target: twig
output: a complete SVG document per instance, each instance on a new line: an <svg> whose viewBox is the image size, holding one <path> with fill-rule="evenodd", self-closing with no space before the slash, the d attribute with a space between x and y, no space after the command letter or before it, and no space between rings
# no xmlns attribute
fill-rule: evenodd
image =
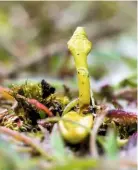
<svg viewBox="0 0 138 170"><path fill-rule="evenodd" d="M22 142L26 144L31 146L33 148L37 150L35 151L38 151L41 155L45 157L46 160L51 161L54 159L48 155L43 149L42 147L41 149L41 145L40 145L35 142L30 138L16 131L14 131L8 128L4 127L0 127L0 132L8 135L11 136L17 140Z"/></svg>
<svg viewBox="0 0 138 170"><path fill-rule="evenodd" d="M90 152L91 156L95 157L96 159L98 156L98 154L96 142L96 138L98 131L99 128L103 122L105 115L106 117L107 111L105 108L101 108L104 110L98 110L96 116L96 118L94 120L94 125L91 132L90 141Z"/></svg>
<svg viewBox="0 0 138 170"><path fill-rule="evenodd" d="M52 117L53 115L53 113L44 105L35 99L27 99L27 101L31 104L35 105L36 107L37 108L44 111L44 112L48 114L49 117Z"/></svg>
<svg viewBox="0 0 138 170"><path fill-rule="evenodd" d="M50 117L54 116L53 115L53 113L44 105L38 101L39 100L26 98L24 96L17 94L16 93L16 97L21 98L25 100L29 103L35 105L36 108L42 110Z"/></svg>

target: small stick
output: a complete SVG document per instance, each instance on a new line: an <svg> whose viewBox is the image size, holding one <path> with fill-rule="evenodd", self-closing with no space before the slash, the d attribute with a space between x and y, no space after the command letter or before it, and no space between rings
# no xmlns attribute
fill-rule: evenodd
<svg viewBox="0 0 138 170"><path fill-rule="evenodd" d="M49 161L52 161L53 159L53 158L46 154L46 153L43 149L42 147L41 149L41 144L39 147L39 144L35 143L32 139L18 132L5 127L1 127L0 125L0 132L8 135L11 136L17 140L22 142L26 144L31 146L31 147L35 149L43 156Z"/></svg>
<svg viewBox="0 0 138 170"><path fill-rule="evenodd" d="M42 110L46 113L47 113L49 117L52 117L53 115L53 113L44 105L35 99L27 99L27 101L31 104L35 105L36 107L37 108Z"/></svg>
<svg viewBox="0 0 138 170"><path fill-rule="evenodd" d="M107 113L107 111L103 106L103 109L102 107L100 111L99 109L94 120L93 127L92 132L91 130L90 143L90 152L91 156L96 157L94 158L98 158L99 157L96 143L96 139L98 131L101 125L102 124Z"/></svg>

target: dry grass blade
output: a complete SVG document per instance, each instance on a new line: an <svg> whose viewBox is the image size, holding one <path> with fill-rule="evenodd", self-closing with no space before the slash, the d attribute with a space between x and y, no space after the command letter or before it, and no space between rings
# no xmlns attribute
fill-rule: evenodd
<svg viewBox="0 0 138 170"><path fill-rule="evenodd" d="M45 159L51 161L52 159L53 158L49 156L43 149L42 147L41 149L41 145L38 144L30 138L18 132L12 130L5 127L0 127L0 133L3 133L8 135L11 136L17 140L22 142L30 146L40 153L40 154L45 157L43 158L47 158Z"/></svg>
<svg viewBox="0 0 138 170"><path fill-rule="evenodd" d="M105 107L104 107L100 109L99 109L96 114L96 118L95 116L93 127L91 132L90 141L90 152L91 156L92 156L96 158L98 157L98 153L96 143L96 138L98 131L99 128L103 122L105 115L106 117L107 111Z"/></svg>

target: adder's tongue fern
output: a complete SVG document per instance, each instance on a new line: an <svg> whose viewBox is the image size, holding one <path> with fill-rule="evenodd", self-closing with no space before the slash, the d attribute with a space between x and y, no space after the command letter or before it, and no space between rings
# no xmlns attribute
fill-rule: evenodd
<svg viewBox="0 0 138 170"><path fill-rule="evenodd" d="M73 107L77 105L78 101L76 99L72 101L65 107L62 118L65 120L63 120L59 121L59 127L62 135L67 142L74 144L76 144L80 142L85 139L88 135L92 127L93 123L93 114L88 112L87 114L83 114L83 110L84 111L86 107L90 105L90 86L88 69L87 60L87 56L91 49L91 41L90 43L87 39L86 33L82 27L78 27L72 37L69 41L68 43L68 47L72 54L74 58L77 71L78 80L79 88L79 110L75 111L74 112ZM67 120L74 121L72 122L66 122L65 119L69 119ZM74 122L77 123L77 125L72 123Z"/></svg>
<svg viewBox="0 0 138 170"><path fill-rule="evenodd" d="M87 60L87 56L91 50L92 46L91 42L87 39L87 37L86 32L85 32L83 27L77 27L77 28L73 35L69 41L68 44L68 48L73 56L74 57L77 73L78 78L79 94L79 102L80 112L86 107L90 104L90 85L89 76Z"/></svg>

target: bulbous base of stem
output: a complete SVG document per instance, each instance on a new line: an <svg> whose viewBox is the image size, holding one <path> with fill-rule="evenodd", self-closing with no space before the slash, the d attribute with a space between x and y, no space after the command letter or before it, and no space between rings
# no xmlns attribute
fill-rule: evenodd
<svg viewBox="0 0 138 170"><path fill-rule="evenodd" d="M81 115L74 111L70 111L70 112L66 114L63 116L63 120L59 121L59 127L62 135L64 139L68 142L72 144L76 144L79 143L85 139L88 135L89 134L93 124L93 116L92 114L82 115Z"/></svg>

